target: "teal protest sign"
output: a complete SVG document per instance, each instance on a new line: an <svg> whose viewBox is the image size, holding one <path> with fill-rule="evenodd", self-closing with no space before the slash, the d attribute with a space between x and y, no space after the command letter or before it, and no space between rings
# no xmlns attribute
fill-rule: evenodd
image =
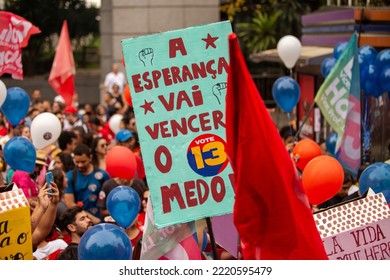
<svg viewBox="0 0 390 280"><path fill-rule="evenodd" d="M201 218L232 213L234 189L232 183L233 174L225 150L225 100L227 84L228 58L228 35L232 32L230 22L226 21L156 34L122 40L122 48L137 126L156 224L160 227L196 220Z"/></svg>

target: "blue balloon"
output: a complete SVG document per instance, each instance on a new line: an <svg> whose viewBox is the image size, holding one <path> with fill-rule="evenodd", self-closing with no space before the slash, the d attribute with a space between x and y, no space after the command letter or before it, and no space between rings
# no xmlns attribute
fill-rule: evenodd
<svg viewBox="0 0 390 280"><path fill-rule="evenodd" d="M380 193L382 192L386 199L387 203L390 203L390 165L382 162L377 162L379 163L374 163L368 166L362 173L359 179L359 190L361 194L362 194L370 188L376 193Z"/></svg>
<svg viewBox="0 0 390 280"><path fill-rule="evenodd" d="M132 257L132 247L129 236L122 229L115 225L107 223L103 223L96 225L86 231L81 238L78 247L78 256L79 260L130 260Z"/></svg>
<svg viewBox="0 0 390 280"><path fill-rule="evenodd" d="M324 77L326 78L329 74L335 65L336 63L336 59L333 57L327 57L322 61L321 68L321 72L323 76Z"/></svg>
<svg viewBox="0 0 390 280"><path fill-rule="evenodd" d="M380 74L379 79L380 86L382 87L383 91L385 91L390 92L390 65L383 67L383 68Z"/></svg>
<svg viewBox="0 0 390 280"><path fill-rule="evenodd" d="M286 76L278 78L273 84L272 91L273 97L275 101L283 111L288 113L292 111L292 110L296 105L300 97L300 90L299 86L295 80L289 77Z"/></svg>
<svg viewBox="0 0 390 280"><path fill-rule="evenodd" d="M363 88L366 80L368 76L369 69L369 65L368 63L360 53L358 56L359 61L360 77L360 84L361 88Z"/></svg>
<svg viewBox="0 0 390 280"><path fill-rule="evenodd" d="M7 141L4 147L4 154L5 160L9 166L11 166L14 170L18 170L23 171L30 173L34 171L36 158L36 151L34 146L26 137L20 136L11 138L9 141Z"/></svg>
<svg viewBox="0 0 390 280"><path fill-rule="evenodd" d="M335 132L331 132L326 139L326 143L325 141L327 151L331 156L336 157L336 146L338 138L338 134Z"/></svg>
<svg viewBox="0 0 390 280"><path fill-rule="evenodd" d="M386 66L390 66L390 49L384 49L378 53L376 57L375 64L379 71L379 72Z"/></svg>
<svg viewBox="0 0 390 280"><path fill-rule="evenodd" d="M19 124L21 120L25 117L29 109L30 105L30 100L28 94L22 88L16 87L12 87L7 89L7 93L6 98L4 102L1 107L1 109L7 119L8 119L12 126L15 126Z"/></svg>
<svg viewBox="0 0 390 280"><path fill-rule="evenodd" d="M376 49L374 47L367 45L363 46L362 45L359 49L359 55L361 55L365 61L369 64L374 64L376 59L377 53L378 53Z"/></svg>
<svg viewBox="0 0 390 280"><path fill-rule="evenodd" d="M370 66L369 64L369 70L364 84L363 87L365 94L368 95L373 96L377 98L384 92L380 85L379 80L379 76L378 71L376 66L371 64Z"/></svg>
<svg viewBox="0 0 390 280"><path fill-rule="evenodd" d="M347 47L348 43L346 42L341 42L337 44L336 45L334 48L333 55L334 53L334 57L337 61L338 60L345 49Z"/></svg>
<svg viewBox="0 0 390 280"><path fill-rule="evenodd" d="M111 191L107 197L106 206L110 215L115 221L118 225L124 228L128 228L134 221L136 217L140 210L140 198L136 191L132 188L128 186L118 186Z"/></svg>

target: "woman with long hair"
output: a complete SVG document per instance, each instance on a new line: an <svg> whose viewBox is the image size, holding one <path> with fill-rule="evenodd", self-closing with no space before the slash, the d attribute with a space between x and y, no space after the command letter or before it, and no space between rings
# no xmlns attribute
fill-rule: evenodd
<svg viewBox="0 0 390 280"><path fill-rule="evenodd" d="M108 145L106 139L102 137L97 137L92 140L91 150L92 158L92 163L94 167L95 168L99 168L105 170L106 170L106 161L105 163L107 153L108 151Z"/></svg>

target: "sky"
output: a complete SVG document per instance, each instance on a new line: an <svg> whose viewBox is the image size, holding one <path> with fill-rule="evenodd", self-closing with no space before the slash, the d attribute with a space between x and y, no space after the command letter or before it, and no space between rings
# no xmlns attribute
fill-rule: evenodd
<svg viewBox="0 0 390 280"><path fill-rule="evenodd" d="M101 0L86 0L87 3L93 3L98 7L102 6L101 5Z"/></svg>

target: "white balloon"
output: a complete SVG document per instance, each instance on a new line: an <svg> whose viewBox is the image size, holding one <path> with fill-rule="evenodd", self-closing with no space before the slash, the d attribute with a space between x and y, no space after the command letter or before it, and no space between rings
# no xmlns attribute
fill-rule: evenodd
<svg viewBox="0 0 390 280"><path fill-rule="evenodd" d="M40 114L34 118L31 124L31 135L33 144L36 149L41 149L56 142L60 135L62 130L61 123L57 117L53 113L45 112Z"/></svg>
<svg viewBox="0 0 390 280"><path fill-rule="evenodd" d="M286 35L280 39L277 45L277 49L279 57L280 57L284 64L288 69L292 69L295 65L301 54L301 52L302 46L300 41L295 37L291 35Z"/></svg>
<svg viewBox="0 0 390 280"><path fill-rule="evenodd" d="M1 107L4 102L6 98L7 93L7 89L4 83L2 83L4 82L0 80L0 105Z"/></svg>
<svg viewBox="0 0 390 280"><path fill-rule="evenodd" d="M114 134L116 134L120 129L120 123L123 117L121 114L113 114L109 120L109 127Z"/></svg>

